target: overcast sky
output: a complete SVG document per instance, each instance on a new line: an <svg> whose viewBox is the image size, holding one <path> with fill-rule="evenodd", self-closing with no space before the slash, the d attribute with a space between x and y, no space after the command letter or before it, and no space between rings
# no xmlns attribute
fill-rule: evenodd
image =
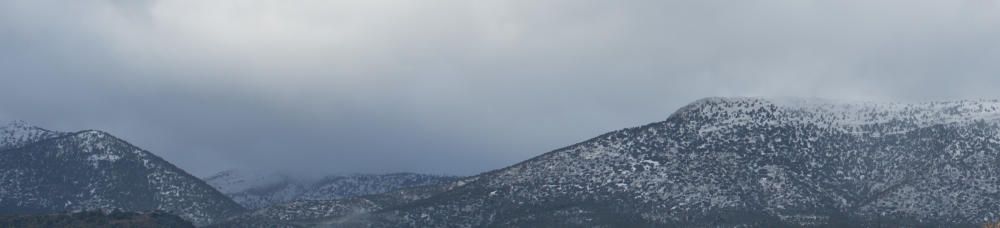
<svg viewBox="0 0 1000 228"><path fill-rule="evenodd" d="M313 0L0 0L0 121L21 120L55 130L102 129L157 154L200 177L229 167L305 173L376 173L401 171L467 175L498 168L613 130L659 121L683 105L706 96L780 96L901 101L999 97L1000 88L1000 7L994 0L666 0L644 1L527 0L343 1Z"/></svg>

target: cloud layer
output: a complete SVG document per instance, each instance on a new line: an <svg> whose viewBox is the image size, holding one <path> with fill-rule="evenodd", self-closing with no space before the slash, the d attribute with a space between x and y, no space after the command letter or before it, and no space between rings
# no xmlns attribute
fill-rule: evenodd
<svg viewBox="0 0 1000 228"><path fill-rule="evenodd" d="M277 0L207 1L9 0L0 4L0 119L20 119L59 130L104 129L148 149L199 175L234 167L301 172L381 172L404 171L469 174L497 168L612 130L662 120L677 108L703 96L786 96L876 100L996 98L1000 76L1000 7L992 0L940 1L904 0L604 1L555 0L547 1L281 1Z"/></svg>

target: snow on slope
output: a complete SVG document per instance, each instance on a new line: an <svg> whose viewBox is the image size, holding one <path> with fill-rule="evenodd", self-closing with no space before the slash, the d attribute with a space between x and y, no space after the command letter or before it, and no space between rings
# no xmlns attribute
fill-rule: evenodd
<svg viewBox="0 0 1000 228"><path fill-rule="evenodd" d="M22 121L14 121L4 126L0 127L0 151L23 146L27 144L47 139L59 137L65 135L65 133L51 131L30 125Z"/></svg>
<svg viewBox="0 0 1000 228"><path fill-rule="evenodd" d="M696 107L701 115L721 118L721 121L702 126L704 131L710 131L735 125L758 124L815 124L841 131L860 134L876 131L892 134L904 133L911 130L934 125L964 123L975 121L995 121L1000 118L1000 100L971 100L916 103L870 102L852 102L818 99L797 99L793 98L775 99L747 98L705 98L687 107ZM863 128L868 125L900 124L891 129ZM770 110L769 115L748 115L759 110Z"/></svg>
<svg viewBox="0 0 1000 228"><path fill-rule="evenodd" d="M14 141L16 146L0 152L0 213L46 213L77 210L118 208L129 211L163 210L171 212L200 225L205 225L226 217L242 212L243 208L205 183L153 154L103 132L90 130L73 133L59 133L47 131L40 128L17 124L13 129L19 129Z"/></svg>
<svg viewBox="0 0 1000 228"><path fill-rule="evenodd" d="M906 226L972 226L1000 220L1000 161L1000 127L998 102L994 100L911 103L855 103L814 100L774 100L755 98L707 98L682 108L665 121L609 133L587 141L548 153L510 167L476 176L467 184L413 204L360 217L352 222L378 227L500 226L723 226L872 226L890 224Z"/></svg>

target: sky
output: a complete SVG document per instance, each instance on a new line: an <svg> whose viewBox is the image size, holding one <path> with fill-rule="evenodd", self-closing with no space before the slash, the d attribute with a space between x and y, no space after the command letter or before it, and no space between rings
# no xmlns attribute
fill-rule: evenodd
<svg viewBox="0 0 1000 228"><path fill-rule="evenodd" d="M908 101L999 98L1000 89L1000 6L995 0L667 0L645 1L533 0L441 0L433 1L381 0L5 0L0 2L0 122L19 120L58 131L101 129L150 151L200 177L229 168L305 174L416 172L437 174L468 175L500 168L607 132L666 119L676 109L699 98L719 96L808 97L857 100Z"/></svg>

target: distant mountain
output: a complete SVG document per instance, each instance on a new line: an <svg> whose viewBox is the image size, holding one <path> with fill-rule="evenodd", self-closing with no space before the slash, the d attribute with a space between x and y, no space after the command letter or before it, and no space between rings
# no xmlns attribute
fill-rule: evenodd
<svg viewBox="0 0 1000 228"><path fill-rule="evenodd" d="M307 190L307 181L294 179L286 175L275 174L263 175L252 174L236 170L228 170L203 179L207 183L229 197L242 206L249 209L255 209L293 200Z"/></svg>
<svg viewBox="0 0 1000 228"><path fill-rule="evenodd" d="M457 179L457 177L409 173L393 173L389 174L374 175L370 174L360 174L341 176L328 176L315 183L314 182L308 190L295 199L299 200L328 200L383 193L399 189L423 186L449 183Z"/></svg>
<svg viewBox="0 0 1000 228"><path fill-rule="evenodd" d="M227 170L203 179L209 184L230 197L240 204L247 208L256 209L299 200L333 200L365 195L383 193L398 189L420 186L446 183L456 179L454 177L406 173L399 173L380 175L363 174L347 175L332 175L320 179L296 178L282 174L272 174L262 175L236 170Z"/></svg>
<svg viewBox="0 0 1000 228"><path fill-rule="evenodd" d="M1000 220L1000 101L968 101L913 103L844 102L815 100L740 98L707 98L688 105L661 122L612 132L500 169L435 187L435 191L383 204L374 199L400 192L336 201L279 205L228 221L243 224L283 223L300 226L369 227L779 227L794 226L858 227L901 226L972 227ZM350 213L312 213L313 208L351 208Z"/></svg>
<svg viewBox="0 0 1000 228"><path fill-rule="evenodd" d="M95 210L70 213L31 215L0 215L0 226L7 227L63 227L86 228L115 228L119 227L123 228L132 227L155 228L194 228L193 224L175 215L159 211L144 212L107 211Z"/></svg>
<svg viewBox="0 0 1000 228"><path fill-rule="evenodd" d="M19 122L0 128L0 149L0 214L45 213L92 209L121 209L127 211L139 211L160 210L171 212L200 225L208 224L217 220L243 212L244 208L202 181L149 152L134 146L105 132L90 130L71 133L53 132Z"/></svg>
<svg viewBox="0 0 1000 228"><path fill-rule="evenodd" d="M395 190L379 194L361 196L350 198L327 200L297 200L265 207L227 220L220 223L214 224L209 227L305 227L328 226L367 226L363 219L359 222L357 218L369 216L370 213L384 210L419 201L463 185L463 180L449 183L414 187Z"/></svg>

